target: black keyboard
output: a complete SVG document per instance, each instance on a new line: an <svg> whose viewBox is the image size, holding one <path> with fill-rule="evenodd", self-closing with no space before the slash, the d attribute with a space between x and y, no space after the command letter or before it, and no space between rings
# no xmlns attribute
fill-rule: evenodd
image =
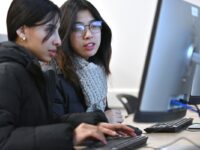
<svg viewBox="0 0 200 150"><path fill-rule="evenodd" d="M141 136L131 137L108 137L107 140L107 144L105 145L100 142L91 142L87 144L86 148L83 149L85 150L124 150L128 148L129 149L131 149L143 146L144 144L145 146L148 137L144 136L143 136L139 135Z"/></svg>
<svg viewBox="0 0 200 150"><path fill-rule="evenodd" d="M173 121L160 123L157 123L151 126L144 129L147 133L165 132L178 132L186 128L190 125L192 124L193 118L181 118L181 119Z"/></svg>

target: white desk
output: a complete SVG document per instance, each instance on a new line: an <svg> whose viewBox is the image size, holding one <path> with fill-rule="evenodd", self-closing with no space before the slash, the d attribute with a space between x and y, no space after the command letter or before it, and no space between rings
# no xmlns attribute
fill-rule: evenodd
<svg viewBox="0 0 200 150"><path fill-rule="evenodd" d="M148 136L147 145L143 147L139 148L139 150L150 150L164 146L178 139L183 137L188 139L197 144L200 145L200 130L196 132L186 131L188 130L183 130L183 131L176 133L150 133L146 134L144 130L144 135ZM195 145L184 139L180 139L182 140L176 142L173 144L162 149L163 150L199 150L200 148L195 147ZM123 123L125 124L129 124L141 128L139 129L143 129L153 124L151 123L139 123L133 122L133 115L130 115L125 119ZM188 111L186 117L189 117L194 118L193 123L200 123L200 119L196 113ZM150 148L151 147L153 148Z"/></svg>

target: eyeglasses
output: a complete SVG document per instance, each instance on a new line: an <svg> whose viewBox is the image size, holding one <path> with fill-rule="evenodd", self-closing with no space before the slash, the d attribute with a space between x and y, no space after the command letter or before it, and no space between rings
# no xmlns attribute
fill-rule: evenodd
<svg viewBox="0 0 200 150"><path fill-rule="evenodd" d="M84 23L75 23L73 27L73 33L74 31L77 35L81 35L80 36L85 34L86 30L86 27L88 27L88 29L89 29L91 33L99 33L101 31L102 25L102 21L92 21L87 25L82 24Z"/></svg>

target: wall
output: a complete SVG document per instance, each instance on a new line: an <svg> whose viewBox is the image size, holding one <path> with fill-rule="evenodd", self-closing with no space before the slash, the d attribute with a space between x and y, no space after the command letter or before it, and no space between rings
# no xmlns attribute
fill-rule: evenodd
<svg viewBox="0 0 200 150"><path fill-rule="evenodd" d="M140 84L141 77L143 69L143 64L144 64L147 47L154 15L157 0L153 0L149 1L145 0L108 0L110 1L104 0L90 0L98 9L111 28L113 33L113 37L112 42L113 52L111 62L111 68L112 74L109 79L109 88L108 101L110 106L115 107L121 107L121 103L117 100L115 95L118 93L129 93L137 96Z"/></svg>
<svg viewBox="0 0 200 150"><path fill-rule="evenodd" d="M146 52L149 36L151 29L151 25L153 20L154 12L156 4L156 0L147 1L145 0L123 0L123 2L120 0L108 0L110 1L102 0L101 1L95 0L91 1L96 5L103 16L110 26L113 32L113 39L112 41L113 53L111 61L111 68L112 74L109 81L109 92L131 92L136 95L140 84L140 80L142 72L144 60Z"/></svg>

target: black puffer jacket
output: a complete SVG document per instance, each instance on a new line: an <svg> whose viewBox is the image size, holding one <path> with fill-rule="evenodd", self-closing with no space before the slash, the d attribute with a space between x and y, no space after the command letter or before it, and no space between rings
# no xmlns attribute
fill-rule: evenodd
<svg viewBox="0 0 200 150"><path fill-rule="evenodd" d="M53 99L55 92L55 73L50 71L45 74L42 71L37 59L25 49L11 42L5 42L0 44L0 149L3 150L68 150L73 149L73 144L72 139L73 129L82 122L93 124L97 124L99 122L105 122L107 120L103 112L86 113L78 114L67 114L55 118L52 111Z"/></svg>
<svg viewBox="0 0 200 150"><path fill-rule="evenodd" d="M11 42L5 42L0 44L0 149L3 150L63 150L72 149L72 138L73 126L66 123L52 124L51 109L49 102L50 102L50 97L51 96L47 95L49 89L47 80L42 72L37 59L30 54L23 48Z"/></svg>

